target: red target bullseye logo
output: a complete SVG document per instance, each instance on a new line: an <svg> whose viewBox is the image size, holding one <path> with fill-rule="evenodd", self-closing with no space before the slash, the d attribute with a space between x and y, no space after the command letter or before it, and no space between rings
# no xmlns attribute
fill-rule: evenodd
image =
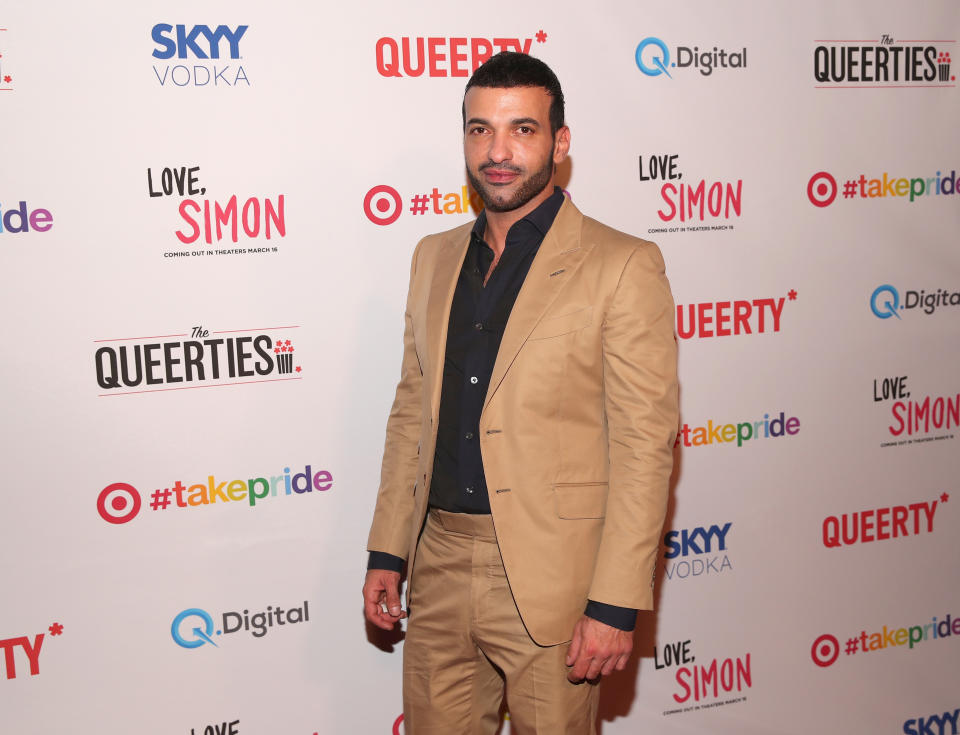
<svg viewBox="0 0 960 735"><path fill-rule="evenodd" d="M814 663L821 667L827 667L833 664L837 659L839 655L839 643L835 636L829 634L825 634L820 636L815 640L811 649L811 655Z"/></svg>
<svg viewBox="0 0 960 735"><path fill-rule="evenodd" d="M101 517L106 521L113 524L122 524L130 521L139 513L141 506L141 499L139 493L133 486L126 483L118 482L108 486L101 491L97 500L97 509Z"/></svg>
<svg viewBox="0 0 960 735"><path fill-rule="evenodd" d="M808 197L812 204L818 207L824 207L828 206L835 200L837 193L837 183L834 177L827 172L821 171L813 175L808 182L807 193Z"/></svg>
<svg viewBox="0 0 960 735"><path fill-rule="evenodd" d="M397 220L402 212L402 201L399 193L392 187L388 185L379 185L370 189L365 196L363 204L364 213L371 222L383 226L391 224Z"/></svg>
<svg viewBox="0 0 960 735"><path fill-rule="evenodd" d="M402 729L401 726L404 721L404 716L402 713L395 721L393 725L392 732L393 735L403 735L406 729Z"/></svg>

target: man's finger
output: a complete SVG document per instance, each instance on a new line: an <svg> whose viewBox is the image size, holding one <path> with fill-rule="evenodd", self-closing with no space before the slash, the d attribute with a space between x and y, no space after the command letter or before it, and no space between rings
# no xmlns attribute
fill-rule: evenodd
<svg viewBox="0 0 960 735"><path fill-rule="evenodd" d="M388 583L386 589L386 604L389 614L395 618L399 618L402 612L402 608L400 602L398 585L392 585Z"/></svg>
<svg viewBox="0 0 960 735"><path fill-rule="evenodd" d="M579 656L580 653L581 643L580 627L579 624L574 627L572 638L565 661L565 662L568 667L573 665Z"/></svg>

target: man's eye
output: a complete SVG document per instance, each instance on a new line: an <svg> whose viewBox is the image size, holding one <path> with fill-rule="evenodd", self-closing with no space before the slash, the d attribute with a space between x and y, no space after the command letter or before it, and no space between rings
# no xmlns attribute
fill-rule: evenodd
<svg viewBox="0 0 960 735"><path fill-rule="evenodd" d="M535 131L531 128L526 126L522 126L518 128L518 132L524 135L528 135L533 133Z"/></svg>
<svg viewBox="0 0 960 735"><path fill-rule="evenodd" d="M486 132L486 129L481 127L475 127L470 129L470 134L482 134Z"/></svg>

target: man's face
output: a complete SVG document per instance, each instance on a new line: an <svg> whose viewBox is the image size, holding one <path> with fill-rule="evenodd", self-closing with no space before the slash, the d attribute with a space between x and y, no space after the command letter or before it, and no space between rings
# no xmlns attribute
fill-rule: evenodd
<svg viewBox="0 0 960 735"><path fill-rule="evenodd" d="M464 133L464 146L466 169L471 185L480 195L487 209L493 212L514 211L533 201L532 209L550 194L555 165L565 159L569 144L569 130L564 126L555 137L551 134L549 116L551 96L541 87L490 88L474 87L467 90L464 101L466 125Z"/></svg>

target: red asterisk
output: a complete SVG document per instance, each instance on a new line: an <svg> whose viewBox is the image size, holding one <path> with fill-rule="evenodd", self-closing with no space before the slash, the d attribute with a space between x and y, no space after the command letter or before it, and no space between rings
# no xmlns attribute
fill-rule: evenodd
<svg viewBox="0 0 960 735"><path fill-rule="evenodd" d="M547 33L541 29L535 34L536 40L537 38L538 43L544 43L547 39Z"/></svg>
<svg viewBox="0 0 960 735"><path fill-rule="evenodd" d="M280 347L275 347L274 350L275 354L279 354L281 350L280 351Z"/></svg>
<svg viewBox="0 0 960 735"><path fill-rule="evenodd" d="M8 75L4 76L4 81L7 83L11 83L12 81L12 77Z"/></svg>
<svg viewBox="0 0 960 735"><path fill-rule="evenodd" d="M301 367L299 366L298 365L295 369L296 372L301 372Z"/></svg>
<svg viewBox="0 0 960 735"><path fill-rule="evenodd" d="M940 496L940 501L944 503L948 502L949 498L949 494L945 492Z"/></svg>
<svg viewBox="0 0 960 735"><path fill-rule="evenodd" d="M57 636L62 634L63 628L61 624L54 622L48 629L51 636Z"/></svg>
<svg viewBox="0 0 960 735"><path fill-rule="evenodd" d="M291 345L291 341L289 339L285 341L285 345L289 346Z"/></svg>
<svg viewBox="0 0 960 735"><path fill-rule="evenodd" d="M793 289L791 289L788 293L788 297L790 301L796 300L797 296L797 291Z"/></svg>
<svg viewBox="0 0 960 735"><path fill-rule="evenodd" d="M292 353L294 351L294 347L292 346L290 346L287 351Z"/></svg>

